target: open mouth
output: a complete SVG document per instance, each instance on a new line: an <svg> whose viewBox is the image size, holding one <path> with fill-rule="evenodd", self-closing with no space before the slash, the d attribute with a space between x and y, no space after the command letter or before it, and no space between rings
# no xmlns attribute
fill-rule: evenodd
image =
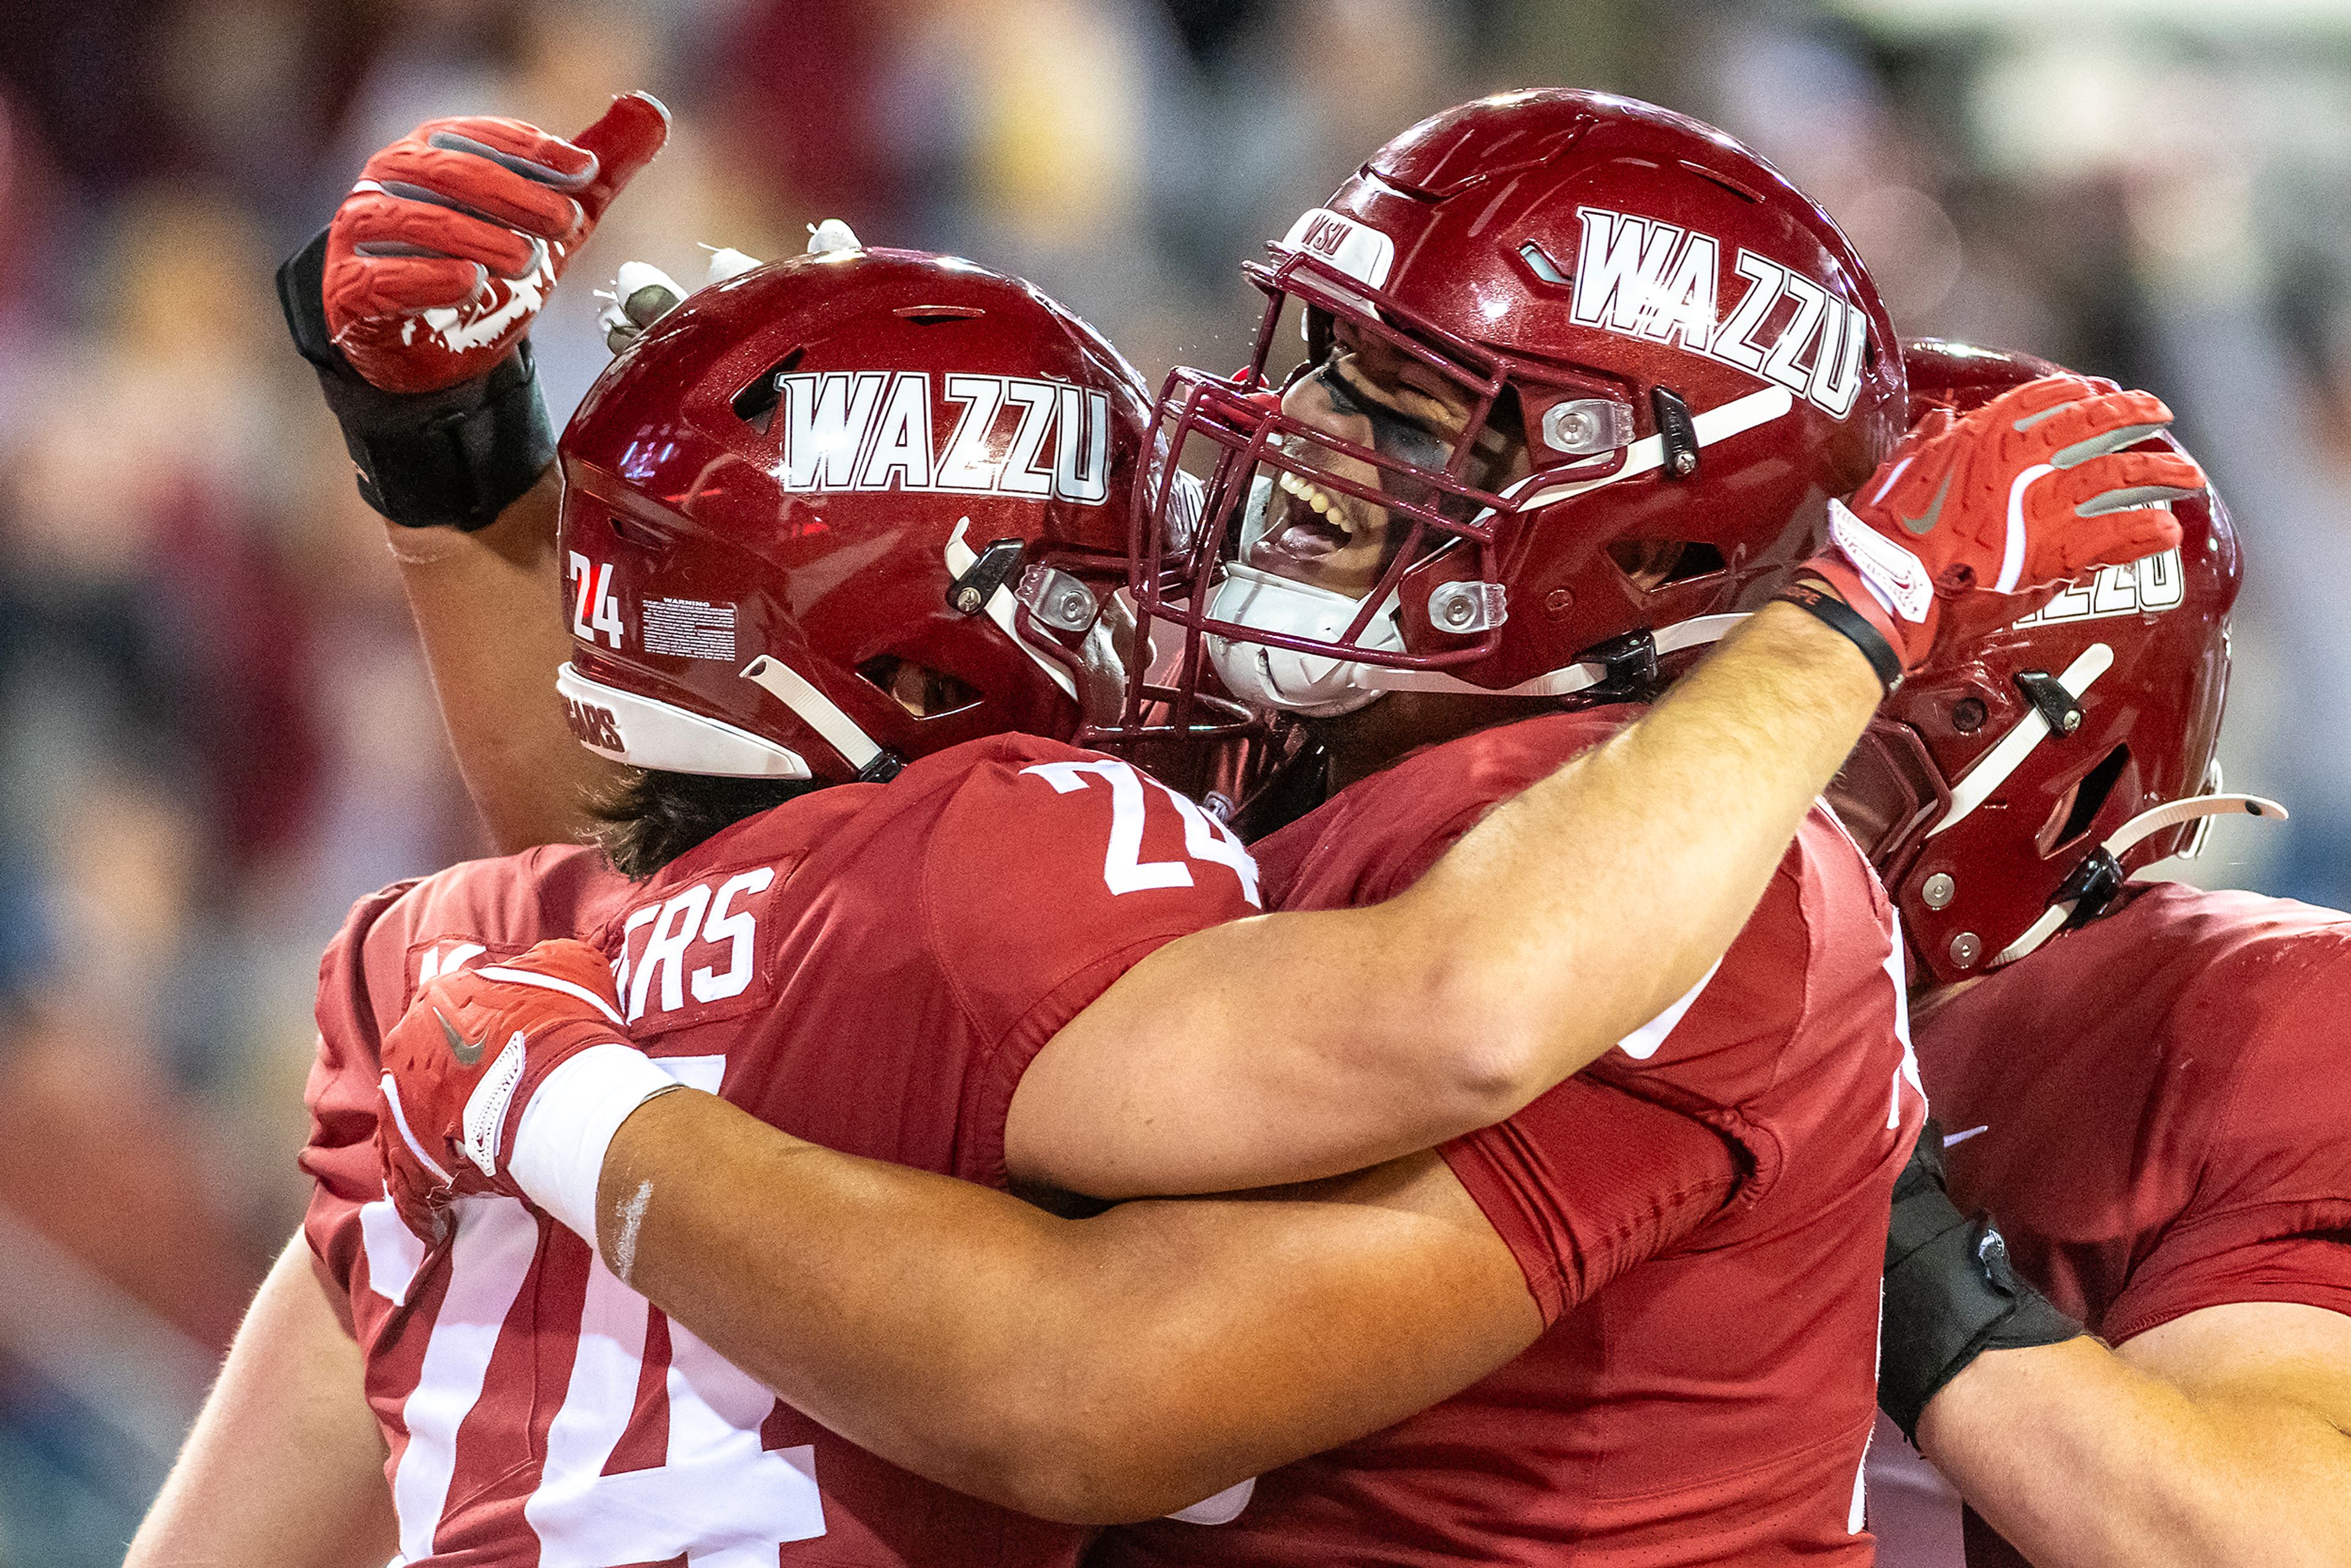
<svg viewBox="0 0 2351 1568"><path fill-rule="evenodd" d="M1279 571L1285 566L1310 566L1324 561L1353 545L1363 525L1353 515L1350 499L1326 491L1301 475L1285 470L1275 473L1275 492L1269 501L1270 513L1264 532L1250 551L1250 564L1263 570Z"/></svg>

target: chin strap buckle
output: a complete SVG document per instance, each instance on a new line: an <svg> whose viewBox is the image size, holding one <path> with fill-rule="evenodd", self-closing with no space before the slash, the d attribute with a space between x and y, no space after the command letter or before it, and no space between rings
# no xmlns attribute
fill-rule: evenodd
<svg viewBox="0 0 2351 1568"><path fill-rule="evenodd" d="M2115 854L2103 845L2090 852L2052 894L2051 904L2072 904L2072 909L2061 930L2077 929L2104 914L2121 890L2126 876Z"/></svg>
<svg viewBox="0 0 2351 1568"><path fill-rule="evenodd" d="M2044 672L2022 672L2014 677L2017 685L2047 724L2051 734L2062 740L2077 733L2083 721L2083 709L2078 696L2062 680Z"/></svg>
<svg viewBox="0 0 2351 1568"><path fill-rule="evenodd" d="M995 539L977 553L971 565L952 582L946 594L947 607L965 616L979 615L1018 567L1024 549L1024 541L1017 537Z"/></svg>
<svg viewBox="0 0 2351 1568"><path fill-rule="evenodd" d="M1593 645L1579 653L1578 663L1601 669L1601 676L1580 695L1602 701L1646 700L1654 691L1659 680L1658 652L1651 632L1640 629Z"/></svg>

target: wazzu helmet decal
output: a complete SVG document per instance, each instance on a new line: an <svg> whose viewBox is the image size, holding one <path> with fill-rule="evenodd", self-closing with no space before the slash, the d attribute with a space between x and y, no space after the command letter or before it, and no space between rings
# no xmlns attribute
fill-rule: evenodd
<svg viewBox="0 0 2351 1568"><path fill-rule="evenodd" d="M2105 910L2126 875L2174 854L2193 853L2215 814L2284 815L2283 807L2255 797L2221 794L2214 757L2229 670L2229 614L2238 591L2241 559L2226 507L2210 492L2172 503L2184 534L2180 549L2099 572L2014 623L1972 632L1959 624L1947 629L1928 663L1889 698L1830 793L1896 900L1917 966L1944 983L2023 957L2061 930ZM2057 367L2032 358L1929 340L1905 346L1913 408L1965 411Z"/></svg>
<svg viewBox="0 0 2351 1568"><path fill-rule="evenodd" d="M1085 735L1089 674L1114 698L1126 681L1103 603L1126 576L1130 507L1148 402L1136 375L1100 335L1026 285L957 260L909 252L841 246L738 275L689 297L623 348L564 434L561 530L574 651L559 681L576 735L593 750L643 767L697 773L835 780L885 777L905 759L981 736L1012 730L1066 738Z"/></svg>
<svg viewBox="0 0 2351 1568"><path fill-rule="evenodd" d="M1589 688L1655 653L1642 635L1679 628L1665 645L1701 641L1810 548L1826 500L1859 486L1906 427L1902 363L1885 309L1851 245L1826 214L1762 161L1711 128L1643 103L1589 92L1543 91L1489 98L1425 120L1383 149L1322 206L1304 214L1249 277L1269 298L1249 368L1233 377L1179 368L1164 385L1143 476L1134 587L1144 612L1186 628L1187 670L1212 660L1228 687L1261 705L1334 714L1398 687L1553 696ZM1282 411L1283 373L1306 374L1342 335L1445 383L1468 417L1450 439L1373 413L1370 444L1344 440ZM1345 497L1384 511L1395 549L1362 597L1312 588L1250 559L1274 518L1304 505L1335 517ZM1298 371L1274 359L1284 310L1301 308L1308 345Z"/></svg>

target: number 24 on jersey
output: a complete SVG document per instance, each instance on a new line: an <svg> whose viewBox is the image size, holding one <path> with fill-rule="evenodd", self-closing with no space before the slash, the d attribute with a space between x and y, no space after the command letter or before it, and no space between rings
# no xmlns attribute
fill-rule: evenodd
<svg viewBox="0 0 2351 1568"><path fill-rule="evenodd" d="M1101 758L1083 761L1057 761L1023 768L1022 774L1037 776L1065 796L1098 781L1109 788L1112 822L1105 852L1103 878L1112 894L1195 886L1191 862L1227 867L1238 880L1243 895L1250 905L1262 909L1256 863L1237 837L1189 799L1120 760ZM1143 860L1143 845L1154 793L1166 801L1183 824L1186 860Z"/></svg>

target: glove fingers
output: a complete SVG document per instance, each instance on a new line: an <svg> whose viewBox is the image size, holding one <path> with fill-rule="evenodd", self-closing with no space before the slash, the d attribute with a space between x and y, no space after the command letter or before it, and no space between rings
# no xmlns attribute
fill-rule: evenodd
<svg viewBox="0 0 2351 1568"><path fill-rule="evenodd" d="M648 93L633 92L617 97L602 117L578 135L576 145L595 158L596 167L577 194L590 224L594 223L622 189L663 149L669 132L670 123L667 109Z"/></svg>
<svg viewBox="0 0 2351 1568"><path fill-rule="evenodd" d="M2028 431L2026 451L2061 468L2070 468L2095 458L2143 442L2168 427L2173 415L2167 406L2150 392L2134 391L2101 394L2070 405Z"/></svg>
<svg viewBox="0 0 2351 1568"><path fill-rule="evenodd" d="M2063 530L2053 530L2036 541L2028 572L2049 580L2081 579L2105 567L2124 565L2178 546L2181 534L2177 519L2165 509L2147 507L2078 519Z"/></svg>
<svg viewBox="0 0 2351 1568"><path fill-rule="evenodd" d="M486 271L478 262L449 257L386 256L357 258L336 271L323 290L328 319L339 338L350 326L374 319L407 316L427 309L461 308L477 296L486 283Z"/></svg>
<svg viewBox="0 0 2351 1568"><path fill-rule="evenodd" d="M562 190L574 191L587 183L596 172L596 157L590 150L523 121L502 117L455 117L424 122L412 135L413 141L487 159L520 175Z"/></svg>
<svg viewBox="0 0 2351 1568"><path fill-rule="evenodd" d="M589 991L610 1006L617 1004L617 996L611 967L605 955L596 947L571 938L554 938L538 943L507 967L528 971Z"/></svg>
<svg viewBox="0 0 2351 1568"><path fill-rule="evenodd" d="M2028 431L2058 416L2066 406L2098 397L2098 391L2086 379L2066 371L2038 378L2008 391L1969 414L1962 423L1998 430L2004 435L2011 431Z"/></svg>
<svg viewBox="0 0 2351 1568"><path fill-rule="evenodd" d="M506 227L450 208L404 199L392 193L362 190L349 197L334 221L339 243L360 257L400 256L442 256L479 263L490 272L513 279L531 275L546 259L542 243Z"/></svg>
<svg viewBox="0 0 2351 1568"><path fill-rule="evenodd" d="M2037 499L2071 507L2076 516L2086 517L2183 498L2203 490L2206 476L2199 465L2180 452L2125 452L2102 456L2043 479Z"/></svg>
<svg viewBox="0 0 2351 1568"><path fill-rule="evenodd" d="M369 161L362 176L398 195L471 214L553 242L569 239L585 219L580 206L571 196L476 153L404 141L387 148Z"/></svg>

